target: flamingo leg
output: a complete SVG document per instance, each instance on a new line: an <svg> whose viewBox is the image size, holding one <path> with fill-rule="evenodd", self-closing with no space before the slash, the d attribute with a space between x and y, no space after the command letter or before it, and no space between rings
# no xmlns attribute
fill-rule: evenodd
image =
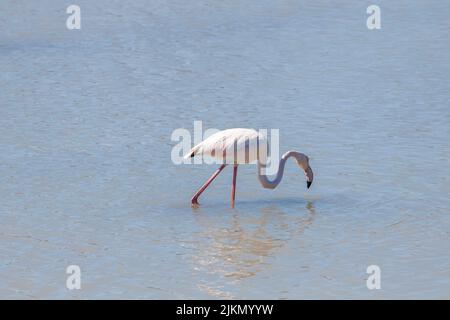
<svg viewBox="0 0 450 320"><path fill-rule="evenodd" d="M236 185L236 181L238 165L236 164L235 163L233 170L232 191L231 189L231 208L234 208L235 204L235 199Z"/></svg>
<svg viewBox="0 0 450 320"><path fill-rule="evenodd" d="M194 195L191 200L191 204L194 205L198 205L198 198L218 175L221 171L225 168L226 164L222 164L212 175Z"/></svg>

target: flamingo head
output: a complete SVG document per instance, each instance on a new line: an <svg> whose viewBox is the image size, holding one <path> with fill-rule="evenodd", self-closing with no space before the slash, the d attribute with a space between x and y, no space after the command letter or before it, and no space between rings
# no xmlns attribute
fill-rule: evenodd
<svg viewBox="0 0 450 320"><path fill-rule="evenodd" d="M302 168L305 174L307 187L309 189L313 181L313 172L309 164L309 159L306 155L302 155L302 157L297 158L298 165Z"/></svg>
<svg viewBox="0 0 450 320"><path fill-rule="evenodd" d="M313 172L310 166L307 166L309 167L305 170L305 174L307 182L306 181L307 185L308 190L309 189L313 181Z"/></svg>

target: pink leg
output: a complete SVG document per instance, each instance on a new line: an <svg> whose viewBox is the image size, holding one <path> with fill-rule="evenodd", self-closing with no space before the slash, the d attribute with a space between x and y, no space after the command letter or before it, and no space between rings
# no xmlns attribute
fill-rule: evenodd
<svg viewBox="0 0 450 320"><path fill-rule="evenodd" d="M236 181L238 165L236 164L235 163L233 170L232 190L231 193L231 208L234 208L235 204L235 199L236 185Z"/></svg>
<svg viewBox="0 0 450 320"><path fill-rule="evenodd" d="M192 198L191 200L191 204L194 205L198 205L198 199L199 197L211 183L224 168L225 168L226 164L222 164L204 184L195 194Z"/></svg>

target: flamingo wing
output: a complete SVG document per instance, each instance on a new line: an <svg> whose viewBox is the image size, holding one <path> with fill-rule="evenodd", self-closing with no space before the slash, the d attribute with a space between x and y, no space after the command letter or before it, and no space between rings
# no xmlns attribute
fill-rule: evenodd
<svg viewBox="0 0 450 320"><path fill-rule="evenodd" d="M260 147L260 154L266 154L266 140L265 136L253 129L237 128L233 128L217 132L192 148L185 156L185 158L193 157L197 155L208 155L221 161L225 160L226 163L250 163L257 159L258 155L257 147Z"/></svg>

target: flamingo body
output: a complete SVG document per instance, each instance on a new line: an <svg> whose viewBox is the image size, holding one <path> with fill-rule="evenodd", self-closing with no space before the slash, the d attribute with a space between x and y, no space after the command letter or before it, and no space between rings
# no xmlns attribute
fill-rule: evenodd
<svg viewBox="0 0 450 320"><path fill-rule="evenodd" d="M258 159L264 162L267 155L267 140L265 136L253 129L239 128L234 128L217 132L192 148L185 156L187 158L199 155L203 155L212 157L222 163L229 164L247 164L255 162L258 158L258 152L263 159Z"/></svg>

